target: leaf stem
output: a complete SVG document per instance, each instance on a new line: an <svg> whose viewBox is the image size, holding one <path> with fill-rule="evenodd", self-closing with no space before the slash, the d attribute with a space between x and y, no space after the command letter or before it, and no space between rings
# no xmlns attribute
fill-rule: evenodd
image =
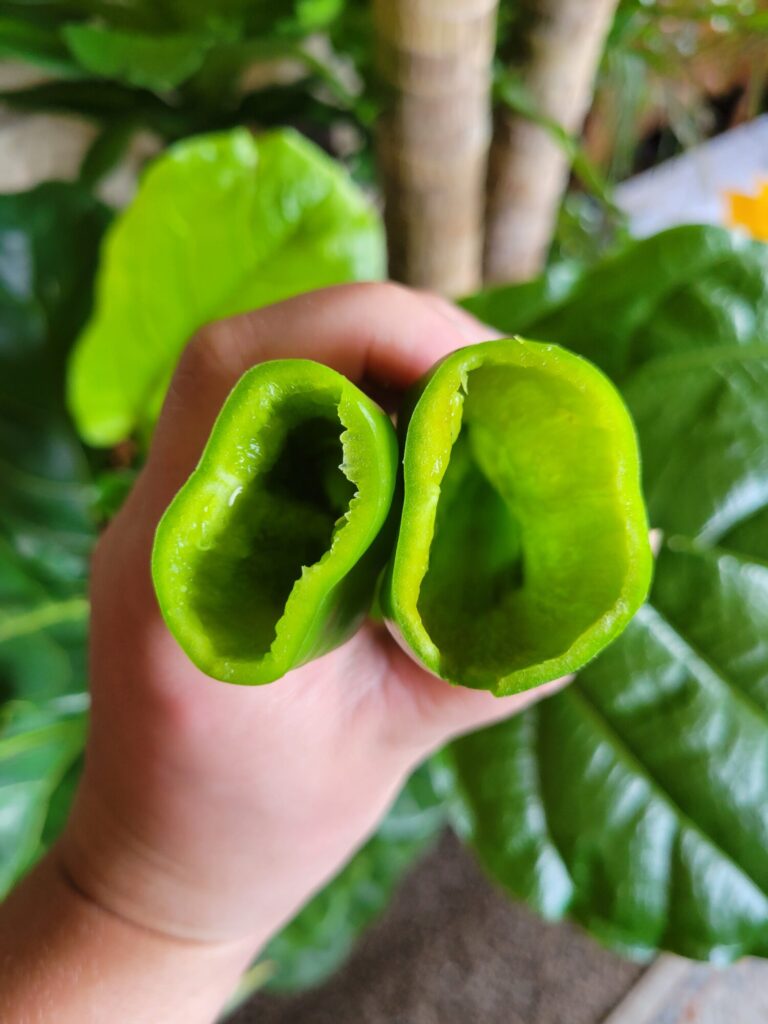
<svg viewBox="0 0 768 1024"><path fill-rule="evenodd" d="M87 620L90 602L84 597L75 597L58 601L49 602L39 608L9 616L0 625L0 643L37 632L45 628L66 622Z"/></svg>

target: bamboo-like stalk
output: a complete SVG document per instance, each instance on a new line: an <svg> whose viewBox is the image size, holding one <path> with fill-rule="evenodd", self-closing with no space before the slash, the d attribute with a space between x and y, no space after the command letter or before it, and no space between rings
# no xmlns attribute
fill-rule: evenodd
<svg viewBox="0 0 768 1024"><path fill-rule="evenodd" d="M569 160L562 146L554 139L551 132L517 113L498 111L489 161L484 277L490 283L525 280L543 268L560 204L568 180ZM538 113L560 124L569 134L580 130L591 100L594 78L618 0L519 0L517 58L513 65Z"/></svg>
<svg viewBox="0 0 768 1024"><path fill-rule="evenodd" d="M377 144L385 198L391 277L452 296L470 291L478 285L481 275L485 183L490 132L490 64L494 52L497 0L374 0L379 70L390 91L389 104L378 125Z"/></svg>

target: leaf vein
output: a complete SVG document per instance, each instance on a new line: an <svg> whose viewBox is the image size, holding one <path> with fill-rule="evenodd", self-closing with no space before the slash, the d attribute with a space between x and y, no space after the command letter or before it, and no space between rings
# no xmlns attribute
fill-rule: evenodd
<svg viewBox="0 0 768 1024"><path fill-rule="evenodd" d="M636 768L646 779L658 798L670 808L678 817L683 825L695 833L708 844L740 873L768 901L768 891L740 864L733 858L707 830L688 814L672 796L623 734L587 694L576 679L569 688L578 699L580 698L587 712L619 753L630 766Z"/></svg>

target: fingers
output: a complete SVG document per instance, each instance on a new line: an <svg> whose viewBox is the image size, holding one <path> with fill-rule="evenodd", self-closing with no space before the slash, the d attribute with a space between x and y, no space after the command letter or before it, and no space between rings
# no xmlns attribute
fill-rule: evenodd
<svg viewBox="0 0 768 1024"><path fill-rule="evenodd" d="M574 678L570 676L554 680L519 694L498 698L487 692L454 687L450 687L450 693L446 693L437 711L436 717L440 727L447 730L441 738L441 742L515 715L543 699L563 690Z"/></svg>
<svg viewBox="0 0 768 1024"><path fill-rule="evenodd" d="M456 737L518 714L539 701L560 691L572 681L572 676L557 679L519 694L499 698L486 691L469 689L452 685L426 671L403 650L393 644L390 651L391 674L389 680L390 685L396 688L400 705L396 732L392 737L393 742L414 748L419 759Z"/></svg>
<svg viewBox="0 0 768 1024"><path fill-rule="evenodd" d="M432 292L420 290L417 294L424 300L431 304L435 309L454 323L460 331L472 334L474 340L479 341L503 338L507 336L492 327L483 323L471 314L444 297Z"/></svg>
<svg viewBox="0 0 768 1024"><path fill-rule="evenodd" d="M390 284L359 284L329 288L213 324L201 330L185 351L172 381L154 441L150 462L160 466L171 490L179 485L196 463L215 418L230 390L245 371L259 362L279 358L309 358L328 365L355 381L373 381L375 391L403 390L415 381L438 360L456 348L493 337L494 332L442 299Z"/></svg>

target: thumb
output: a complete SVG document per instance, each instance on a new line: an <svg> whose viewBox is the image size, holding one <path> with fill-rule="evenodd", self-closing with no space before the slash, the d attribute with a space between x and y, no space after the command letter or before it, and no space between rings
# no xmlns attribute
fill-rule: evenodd
<svg viewBox="0 0 768 1024"><path fill-rule="evenodd" d="M504 697L496 697L491 692L458 686L441 679L420 666L412 657L389 639L391 673L387 684L397 691L395 703L398 709L397 735L407 746L415 748L418 757L423 757L453 738L516 715L545 698L556 694L573 680L573 676L559 678L524 692Z"/></svg>

